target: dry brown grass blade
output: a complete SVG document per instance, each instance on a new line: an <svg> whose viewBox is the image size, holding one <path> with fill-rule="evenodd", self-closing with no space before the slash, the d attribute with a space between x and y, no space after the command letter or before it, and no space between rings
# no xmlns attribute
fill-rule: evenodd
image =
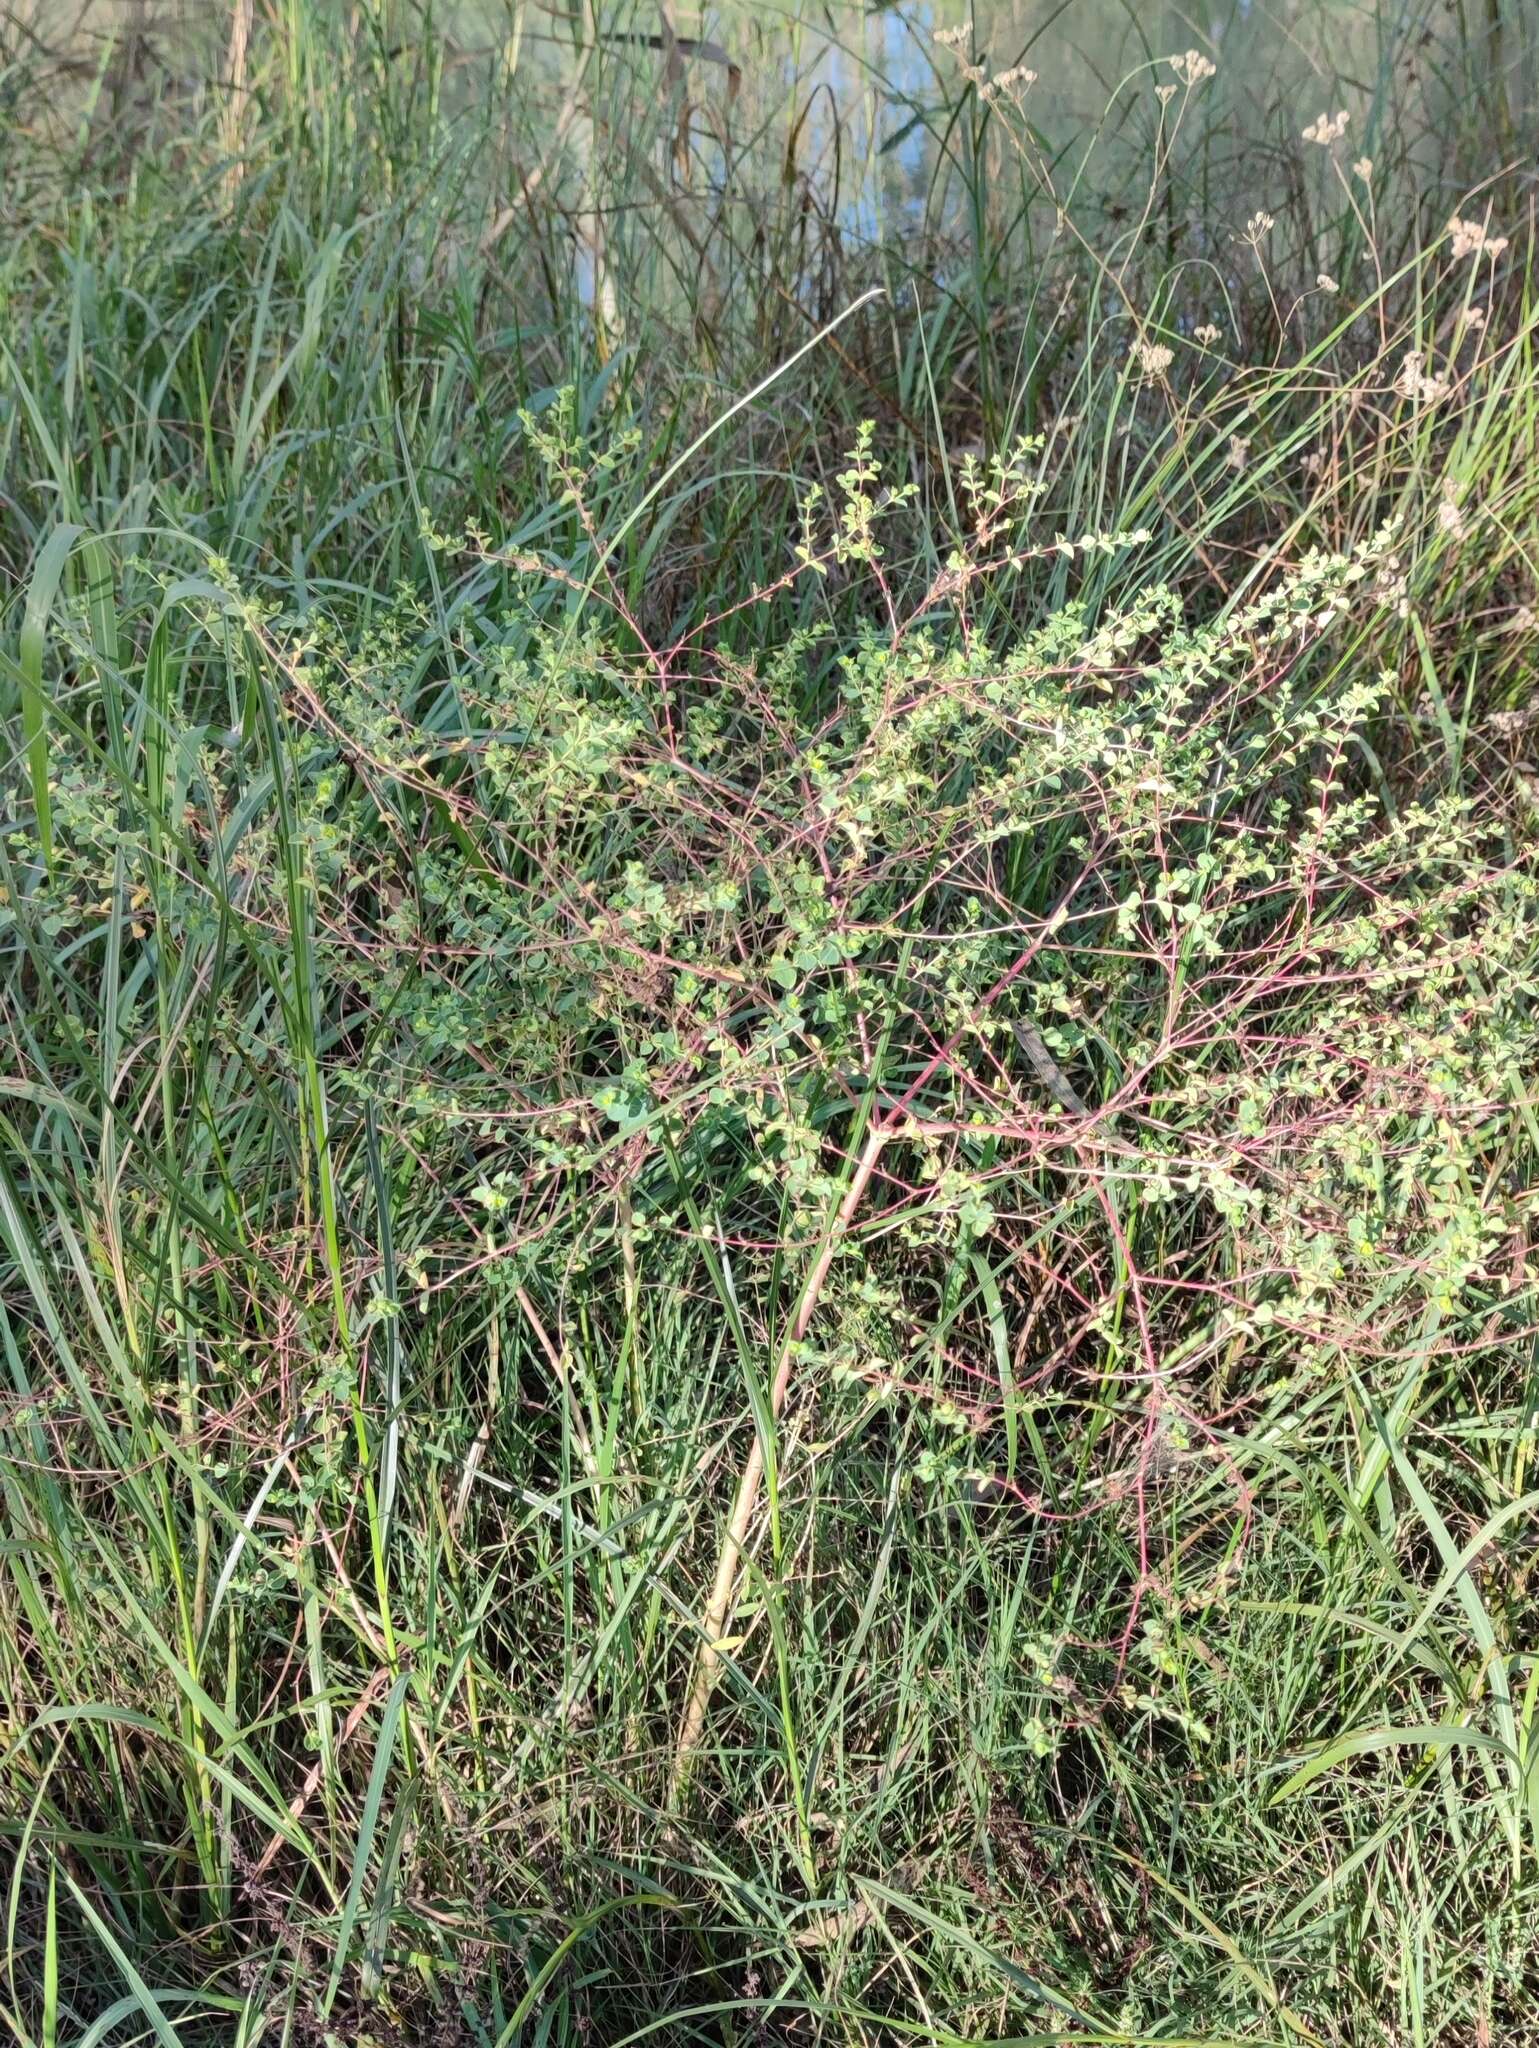
<svg viewBox="0 0 1539 2048"><path fill-rule="evenodd" d="M756 1430L737 1488L732 1516L719 1556L691 1685L676 1744L673 1787L676 1798L686 1783L691 1759L702 1738L707 1710L720 1671L721 1649L749 1531L758 1507L765 1469L763 1440ZM883 1123L870 1132L833 1224L805 1284L788 1337L782 1349L770 1395L770 1419L779 1418L789 1386L796 1349L805 1338L836 1252L860 1207L891 1128Z"/></svg>
<svg viewBox="0 0 1539 2048"><path fill-rule="evenodd" d="M245 110L249 97L248 60L253 14L253 0L233 0L227 60L227 99L224 112L222 141L229 161L225 176L226 200L233 199L242 182L243 168L240 153Z"/></svg>
<svg viewBox="0 0 1539 2048"><path fill-rule="evenodd" d="M338 1755L348 1742L372 1704L384 1689L390 1678L388 1669L381 1666L376 1668L342 1725L335 1747ZM324 1759L318 1759L307 1773L299 1791L290 1802L288 1812L291 1820L299 1821L320 1783L325 1766ZM251 1870L251 1881L261 1879L287 1838L282 1832L274 1832Z"/></svg>

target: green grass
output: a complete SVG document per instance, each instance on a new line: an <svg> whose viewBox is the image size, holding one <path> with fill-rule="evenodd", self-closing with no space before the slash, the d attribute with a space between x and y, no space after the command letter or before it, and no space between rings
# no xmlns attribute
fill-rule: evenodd
<svg viewBox="0 0 1539 2048"><path fill-rule="evenodd" d="M1534 1235L1539 407L1531 172L1539 18L1523 7L1229 23L1214 79L1187 82L1129 14L948 50L899 22L877 56L859 22L708 21L705 52L650 47L654 18L457 18L289 0L256 16L247 58L152 33L59 51L13 22L2 32L0 309L0 2015L18 2044L996 2042L1462 2048L1539 2040ZM881 126L810 70L824 37L880 95ZM1017 61L1045 71L1020 101L978 86ZM1288 67L1341 30L1340 74ZM1301 139L1346 105L1345 140Z"/></svg>

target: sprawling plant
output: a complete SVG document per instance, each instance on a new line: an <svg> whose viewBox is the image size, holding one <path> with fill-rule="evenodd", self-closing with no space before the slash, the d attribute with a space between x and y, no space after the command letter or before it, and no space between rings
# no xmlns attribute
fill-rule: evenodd
<svg viewBox="0 0 1539 2048"><path fill-rule="evenodd" d="M219 561L109 617L99 543L55 608L75 685L32 731L33 799L5 843L10 989L44 994L11 1028L48 1074L9 1226L34 1305L10 1325L20 1421L37 1456L87 1474L103 1440L154 1443L120 1507L161 1530L123 1637L107 1724L127 1713L186 1796L190 1840L210 1899L245 1888L273 1957L291 1942L308 2009L329 2016L345 1980L364 1871L383 1855L361 1984L380 1990L393 1887L431 1889L446 1844L494 1822L501 1793L579 1739L656 1814L709 1800L721 1742L761 1742L769 1655L787 1730L796 1716L786 1632L813 1628L831 1658L872 1626L857 1592L820 1594L795 1560L819 1541L816 1502L879 1458L914 1514L943 1513L1005 1545L1069 1531L1095 1588L1092 1628L1043 1614L991 1677L990 1773L1015 1789L1106 1725L1201 1752L1215 1733L1174 1646L1194 1617L1221 1615L1248 1568L1269 1433L1339 1386L1372 1417L1403 1403L1440 1351L1489 1366L1498 1399L1528 1310L1522 1156L1535 886L1530 862L1453 791L1397 802L1375 744L1386 685L1358 652L1398 589L1392 535L1303 559L1203 623L1160 586L1111 612L1072 602L998 645L988 625L1003 586L1144 541L1134 532L1021 544L1035 448L963 473L974 529L908 618L884 578L880 475L863 439L828 502L811 498L789 579L863 578L869 623L833 659L817 626L750 659L718 618L664 647L646 640L617 587L522 553L504 561L540 600L452 637L405 597L357 633L249 601ZM438 1624L407 1530L470 1543L508 1492L588 1546L611 1617L577 1655L571 1601L524 1589L495 1778L479 1696L428 1679ZM364 1811L377 1810L396 1744L418 1820L353 1842L354 1887L299 1831L345 1739L319 1685L286 1698L298 1644L319 1674L334 1638L375 1660L360 1712L390 1689ZM822 1883L818 1771L787 1737L760 1756L760 1799L789 1802L798 1884ZM1468 1720L1523 1797L1518 1706L1496 1636ZM260 1743L220 1723L206 1675L233 1618L270 1644L228 1681ZM717 1339L682 1373L637 1340L647 1315L681 1326L705 1304ZM331 1971L309 1981L302 1915L342 1912ZM584 451L551 430L545 457L582 517ZM103 1579L63 1594L86 1614L126 1589L108 1556ZM115 1738L90 1724L70 1734L104 1769ZM430 536L433 549L500 554L487 536ZM529 1648L567 1643L553 1694ZM438 1397L450 1356L478 1391ZM272 1903L281 1857L302 1918ZM1407 1721L1432 1714L1407 1669Z"/></svg>

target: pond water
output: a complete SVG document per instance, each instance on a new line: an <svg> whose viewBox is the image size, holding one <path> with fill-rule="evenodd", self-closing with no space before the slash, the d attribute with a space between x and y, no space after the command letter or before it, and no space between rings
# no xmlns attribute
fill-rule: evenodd
<svg viewBox="0 0 1539 2048"><path fill-rule="evenodd" d="M1104 0L924 0L870 7L843 0L733 0L704 8L573 0L570 9L518 0L257 0L255 34L282 33L285 20L326 10L362 41L372 14L392 44L406 50L432 34L445 46L444 101L472 120L505 119L522 163L618 186L657 179L689 203L800 190L847 236L878 238L895 220L945 231L969 201L970 151L987 150L996 182L1022 137L1059 192L1089 193L1113 222L1141 207L1155 142L1210 216L1215 191L1237 220L1274 200L1301 131L1324 111L1350 113L1345 152L1417 163L1423 184L1452 129L1490 127L1491 149L1533 147L1533 57L1539 0L1209 0L1188 6ZM218 95L234 0L20 0L22 29L92 58L136 32L153 39L160 73ZM1026 69L1017 104L996 103L982 140L963 71L973 64L987 77ZM1168 60L1195 50L1214 71L1189 91Z"/></svg>
<svg viewBox="0 0 1539 2048"><path fill-rule="evenodd" d="M666 18L660 6L590 11L567 47L499 0L457 0L458 33L470 46L517 40L523 79L554 120L579 79L589 116L569 133L593 164L597 199L635 194L635 161L643 158L681 206L740 200L767 211L799 193L845 238L880 242L893 227L972 239L968 214L982 189L1007 211L1049 181L1113 236L1146 205L1153 161L1191 219L1237 232L1256 210L1282 212L1303 177L1333 177L1328 152L1300 151L1301 133L1323 114L1349 116L1336 158L1343 167L1362 155L1397 167L1403 190L1426 193L1446 177L1452 205L1464 168L1451 160L1450 137L1461 137L1480 173L1534 146L1533 54L1539 6L1482 1L1208 0L1208 4L1141 6L1134 0L983 0L970 12L951 0L916 0L890 7L746 0ZM967 90L969 66L978 85L1013 71L1033 73L986 110ZM1203 62L1183 75L1169 61L1191 51Z"/></svg>

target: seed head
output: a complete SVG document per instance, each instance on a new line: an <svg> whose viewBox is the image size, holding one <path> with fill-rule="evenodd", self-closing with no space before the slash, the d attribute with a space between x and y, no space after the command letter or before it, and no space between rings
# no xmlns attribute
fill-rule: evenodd
<svg viewBox="0 0 1539 2048"><path fill-rule="evenodd" d="M1172 57L1168 61L1179 80L1190 90L1200 83L1214 75L1217 67L1207 56L1196 50L1190 50Z"/></svg>
<svg viewBox="0 0 1539 2048"><path fill-rule="evenodd" d="M980 87L980 97L990 100L1005 94L1018 98L1037 81L1037 73L1025 65L1017 65L997 74L985 85Z"/></svg>
<svg viewBox="0 0 1539 2048"><path fill-rule="evenodd" d="M1405 355L1396 379L1395 388L1400 396L1419 404L1434 403L1448 394L1449 386L1447 377L1427 371L1422 350L1411 350Z"/></svg>
<svg viewBox="0 0 1539 2048"><path fill-rule="evenodd" d="M1494 260L1500 256L1508 245L1507 236L1491 236L1482 224L1455 216L1448 224L1448 231L1452 239L1452 253L1456 261L1483 254Z"/></svg>

